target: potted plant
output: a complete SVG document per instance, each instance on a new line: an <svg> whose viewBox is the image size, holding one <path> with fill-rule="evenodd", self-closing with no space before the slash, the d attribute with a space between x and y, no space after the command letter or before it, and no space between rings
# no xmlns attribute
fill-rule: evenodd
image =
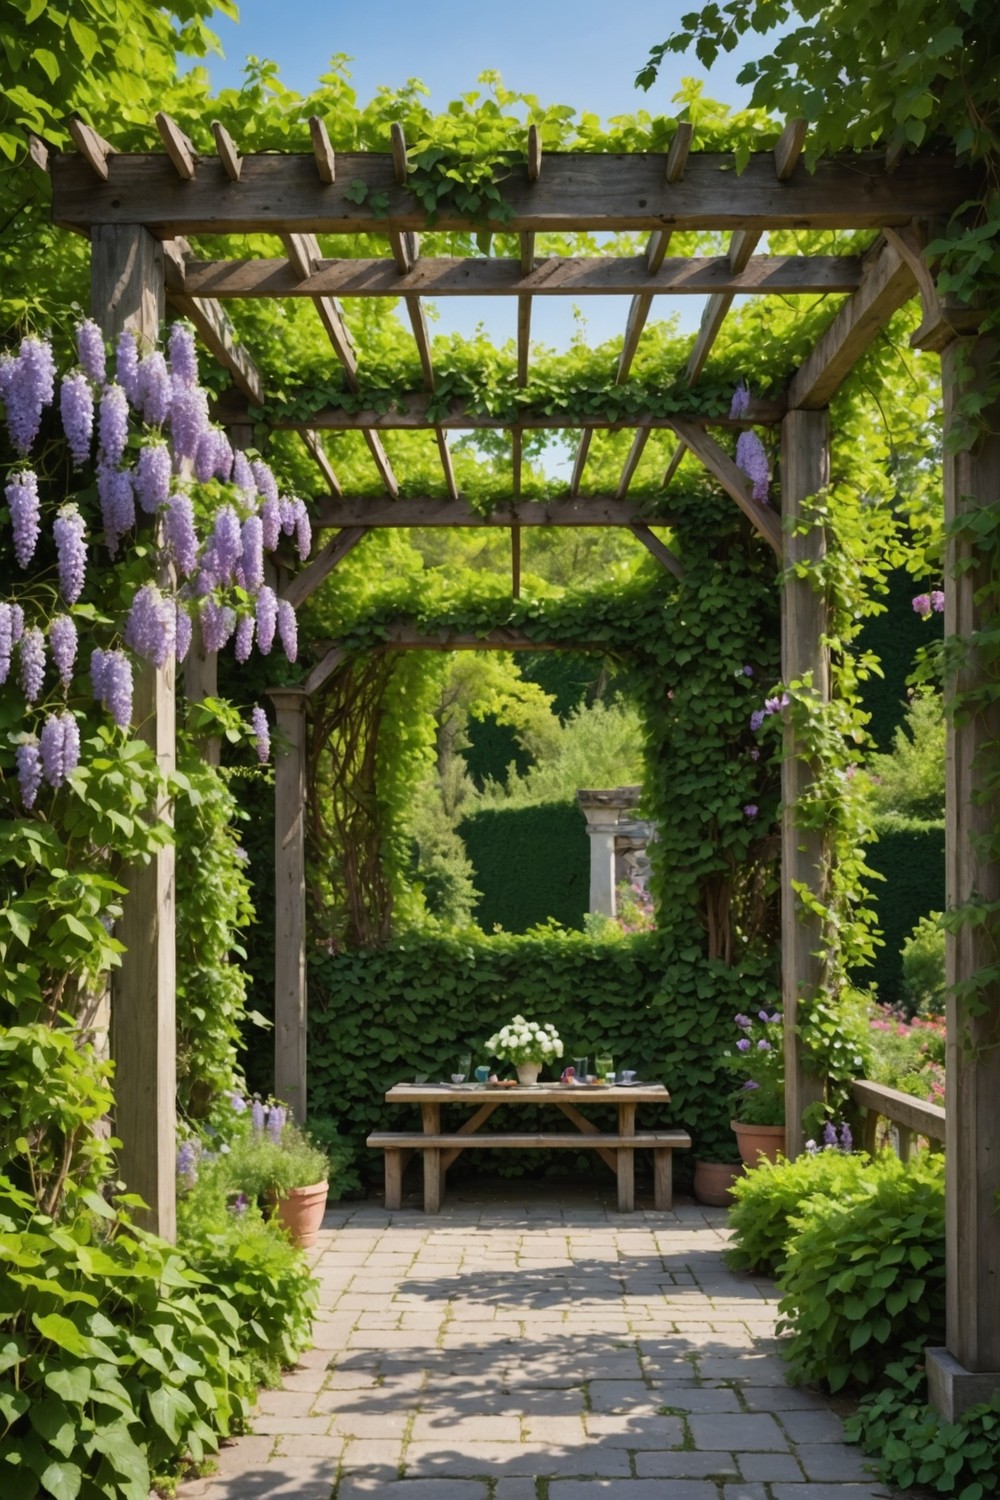
<svg viewBox="0 0 1000 1500"><path fill-rule="evenodd" d="M543 1065L563 1056L563 1044L552 1024L541 1025L518 1014L484 1043L487 1051L494 1056L515 1066L519 1081L526 1085L536 1084Z"/></svg>
<svg viewBox="0 0 1000 1500"><path fill-rule="evenodd" d="M754 1018L740 1013L734 1018L739 1034L734 1050L724 1053L725 1065L743 1079L732 1095L734 1106L732 1124L743 1163L755 1166L760 1155L774 1162L785 1145L785 1114L783 1020L781 1013L761 1009Z"/></svg>
<svg viewBox="0 0 1000 1500"><path fill-rule="evenodd" d="M233 1108L241 1118L229 1148L229 1176L247 1196L265 1201L295 1242L303 1248L314 1246L325 1209L329 1185L329 1157L289 1116L286 1107L276 1102L246 1101L234 1095Z"/></svg>
<svg viewBox="0 0 1000 1500"><path fill-rule="evenodd" d="M733 1201L733 1184L743 1173L743 1164L732 1145L716 1144L700 1146L694 1162L694 1195L700 1203L710 1206L726 1207Z"/></svg>

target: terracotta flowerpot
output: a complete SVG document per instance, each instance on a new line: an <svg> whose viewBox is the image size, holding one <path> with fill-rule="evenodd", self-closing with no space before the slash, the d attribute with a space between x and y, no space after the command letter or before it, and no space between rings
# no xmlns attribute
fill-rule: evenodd
<svg viewBox="0 0 1000 1500"><path fill-rule="evenodd" d="M329 1183L325 1180L319 1183L292 1189L280 1196L273 1192L267 1193L267 1199L273 1206L273 1214L286 1229L294 1243L301 1248L310 1248L315 1245L326 1207Z"/></svg>
<svg viewBox="0 0 1000 1500"><path fill-rule="evenodd" d="M694 1193L699 1202L706 1205L724 1207L729 1205L733 1200L732 1185L743 1173L742 1163L721 1163L696 1159L694 1173Z"/></svg>
<svg viewBox="0 0 1000 1500"><path fill-rule="evenodd" d="M785 1143L785 1125L761 1125L731 1120L731 1127L736 1134L738 1148L743 1162L750 1167L756 1166L760 1155L772 1163L777 1161L778 1155L784 1153Z"/></svg>
<svg viewBox="0 0 1000 1500"><path fill-rule="evenodd" d="M533 1085L537 1084L542 1064L535 1062L527 1062L516 1066L519 1083L523 1085Z"/></svg>

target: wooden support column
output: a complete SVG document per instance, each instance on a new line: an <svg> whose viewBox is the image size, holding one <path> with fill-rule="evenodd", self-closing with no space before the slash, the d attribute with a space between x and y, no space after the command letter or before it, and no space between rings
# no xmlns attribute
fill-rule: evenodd
<svg viewBox="0 0 1000 1500"><path fill-rule="evenodd" d="M128 888L117 933L126 950L112 986L111 1049L115 1064L115 1129L122 1142L119 1168L129 1190L141 1196L148 1208L137 1216L142 1225L173 1241L176 1236L176 1057L175 852L172 845L157 851L147 865L130 867L123 882ZM159 242L139 226L97 226L92 234L92 309L106 339L115 340L124 328L133 329L148 346L156 342L165 307L163 255ZM136 672L133 723L155 754L162 771L168 774L175 766L175 672L173 659L161 669L143 663ZM167 823L172 820L169 805L164 803L153 814Z"/></svg>
<svg viewBox="0 0 1000 1500"><path fill-rule="evenodd" d="M811 766L799 757L794 728L790 720L786 722L782 774L782 1004L785 1026L786 1153L792 1159L804 1149L803 1111L823 1097L823 1080L805 1072L797 1027L799 1007L822 989L827 975L821 953L827 940L821 919L804 911L792 883L804 884L824 900L827 883L825 840L821 831L802 829L795 822L795 804L805 794L813 774ZM826 550L825 532L816 525L803 534L785 533L785 558L788 570L783 580L781 617L782 679L790 684L807 678L821 701L829 699L829 652L823 642L829 630L824 595L815 591L809 578L794 577L796 563L820 561ZM786 527L801 515L804 501L829 483L829 436L827 411L790 411L783 421L781 467L783 516Z"/></svg>
<svg viewBox="0 0 1000 1500"><path fill-rule="evenodd" d="M305 752L307 695L300 687L268 690L276 710L275 793L275 1096L289 1105L299 1124L306 1118L307 1082L306 1062L307 1044L305 833L306 783Z"/></svg>
<svg viewBox="0 0 1000 1500"><path fill-rule="evenodd" d="M976 985L975 1000L982 1013L971 1015L967 999L956 997L951 987L968 982L980 969L996 965L996 912L979 925L966 924L946 937L948 1097L946 1127L946 1350L928 1351L929 1392L934 1404L952 1421L971 1404L989 1400L1000 1387L1000 1221L994 1199L1000 1184L1000 985L995 979ZM989 858L981 843L1000 828L1000 796L990 782L990 757L1000 739L1000 707L995 696L996 671L974 649L962 651L946 681L946 700L977 690L981 696L977 708L957 721L947 714L946 769L946 906L953 910L971 899L995 905L1000 899L1000 863ZM1000 490L1000 407L994 393L990 407L978 414L987 432L972 450L946 456L944 464L945 527L950 528L995 502ZM947 551L945 633L967 641L996 627L993 598L976 599L991 583L991 562L977 558L976 542L967 534L950 537ZM995 377L996 343L983 339L954 341L942 355L946 440L960 395L972 389L984 392ZM962 360L967 361L968 386L960 386Z"/></svg>

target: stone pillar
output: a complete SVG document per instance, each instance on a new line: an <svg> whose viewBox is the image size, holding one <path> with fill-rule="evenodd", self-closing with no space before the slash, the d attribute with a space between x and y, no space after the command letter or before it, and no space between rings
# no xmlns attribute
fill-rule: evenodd
<svg viewBox="0 0 1000 1500"><path fill-rule="evenodd" d="M298 1123L305 1121L307 1094L307 1032L305 830L306 792L305 753L307 695L300 687L268 690L276 709L275 762L275 1071L274 1088L276 1097L288 1103Z"/></svg>

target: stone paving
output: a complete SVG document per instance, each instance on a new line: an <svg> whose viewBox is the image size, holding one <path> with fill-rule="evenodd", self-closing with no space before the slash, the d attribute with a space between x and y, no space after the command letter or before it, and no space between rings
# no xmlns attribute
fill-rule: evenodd
<svg viewBox="0 0 1000 1500"><path fill-rule="evenodd" d="M812 1391L788 1388L775 1340L776 1294L773 1283L730 1272L722 1262L726 1213L679 1200L674 1212L619 1214L594 1193L539 1184L506 1186L500 1197L476 1183L431 1219L411 1207L391 1215L375 1204L344 1205L328 1214L314 1261L322 1292L314 1345L278 1390L261 1393L252 1434L224 1448L216 1476L180 1485L177 1500L350 1500L374 1495L399 1500L861 1500L888 1500L888 1493L868 1475L861 1451L844 1443L836 1404Z"/></svg>

